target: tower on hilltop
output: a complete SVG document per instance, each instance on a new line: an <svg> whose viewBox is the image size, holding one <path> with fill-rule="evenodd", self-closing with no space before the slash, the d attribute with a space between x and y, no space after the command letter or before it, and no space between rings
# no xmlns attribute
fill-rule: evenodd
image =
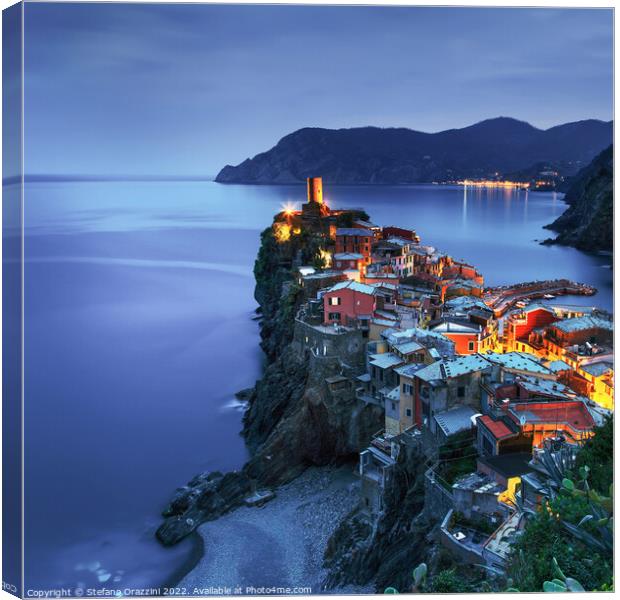
<svg viewBox="0 0 620 600"><path fill-rule="evenodd" d="M308 203L316 203L322 205L323 203L322 177L308 177L307 180L307 195Z"/></svg>
<svg viewBox="0 0 620 600"><path fill-rule="evenodd" d="M323 198L322 177L309 177L307 180L307 202L302 205L302 218L304 222L318 224L320 220L330 216L331 212Z"/></svg>

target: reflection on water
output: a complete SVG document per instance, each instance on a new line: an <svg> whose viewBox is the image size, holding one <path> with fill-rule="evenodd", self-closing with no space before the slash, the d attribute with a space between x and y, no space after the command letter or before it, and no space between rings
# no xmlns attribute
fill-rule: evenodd
<svg viewBox="0 0 620 600"><path fill-rule="evenodd" d="M242 406L233 400L235 392L251 385L260 374L261 360L253 294L252 269L261 231L284 202L303 202L304 186L247 186L176 182L64 182L27 184L25 199L26 417L26 587L87 584L155 585L165 579L190 552L187 542L172 550L161 549L153 539L160 511L173 490L201 470L239 468L247 456L240 436ZM327 187L330 205L342 207L365 207L375 223L416 228L423 241L478 265L489 285L563 276L595 285L601 293L589 301L611 309L611 274L608 258L589 256L569 248L540 246L536 241L549 236L542 226L554 220L566 207L555 195L504 190L466 190L444 186L365 187Z"/></svg>

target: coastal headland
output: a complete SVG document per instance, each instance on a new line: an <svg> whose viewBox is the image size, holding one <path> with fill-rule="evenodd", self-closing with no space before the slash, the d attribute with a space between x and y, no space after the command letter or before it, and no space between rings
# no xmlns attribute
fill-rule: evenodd
<svg viewBox="0 0 620 600"><path fill-rule="evenodd" d="M522 518L501 467L488 465L487 456L507 454L514 464L509 478L527 474L530 462L559 431L564 444L583 444L612 412L614 387L609 388L610 316L593 308L544 306L530 301L541 297L596 292L592 287L567 281L537 282L487 290L477 268L423 244L415 231L398 226L376 226L363 210L333 210L323 199L321 178L308 178L307 201L299 211L285 205L262 235L254 270L260 318L261 346L267 359L263 377L241 396L247 403L242 433L252 456L240 471L202 473L178 490L162 514L166 518L156 534L161 543L170 546L197 530L204 542L204 554L196 568L182 579L181 586L200 589L213 584L244 588L310 586L314 591L410 589L412 569L424 561L430 578L454 564L488 560L483 552L493 536L508 548L493 569L506 570L511 545L497 531ZM474 509L475 500L458 500L463 476L474 486L494 491L489 506ZM471 585L481 585L490 576L479 568L468 575ZM494 453L488 449L481 433L487 430L497 437ZM502 446L508 436L520 441L513 446ZM526 402L534 417L521 417ZM558 411L572 414L559 424Z"/></svg>

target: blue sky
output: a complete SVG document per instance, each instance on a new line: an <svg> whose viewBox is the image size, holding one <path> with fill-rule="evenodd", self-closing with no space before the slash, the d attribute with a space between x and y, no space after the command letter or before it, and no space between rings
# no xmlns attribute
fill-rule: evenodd
<svg viewBox="0 0 620 600"><path fill-rule="evenodd" d="M404 126L429 132L466 125L494 116L513 116L543 128L585 118L612 119L612 10L563 9L431 8L95 4L29 3L25 13L25 85L26 169L27 173L213 175L225 164L235 164L273 146L284 135L302 127Z"/></svg>

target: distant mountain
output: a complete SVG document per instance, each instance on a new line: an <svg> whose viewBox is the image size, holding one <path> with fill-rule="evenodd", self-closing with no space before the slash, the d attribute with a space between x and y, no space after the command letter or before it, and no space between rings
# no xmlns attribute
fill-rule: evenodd
<svg viewBox="0 0 620 600"><path fill-rule="evenodd" d="M489 176L497 172L501 174L526 168L537 162L564 163L574 172L591 161L593 157L612 142L612 122L587 120L561 125L545 130L538 129L527 123L510 118L502 117L483 121L468 127L433 133L426 133L403 128L387 128L368 127L334 130L318 128L304 128L285 136L271 149L237 165L223 167L215 181L226 183L297 183L309 176L321 175L328 183L355 184L398 184L452 180Z"/></svg>
<svg viewBox="0 0 620 600"><path fill-rule="evenodd" d="M613 251L613 147L609 146L571 180L571 185L564 198L570 206L560 217L547 228L559 233L557 238L546 242L574 246L585 251Z"/></svg>

